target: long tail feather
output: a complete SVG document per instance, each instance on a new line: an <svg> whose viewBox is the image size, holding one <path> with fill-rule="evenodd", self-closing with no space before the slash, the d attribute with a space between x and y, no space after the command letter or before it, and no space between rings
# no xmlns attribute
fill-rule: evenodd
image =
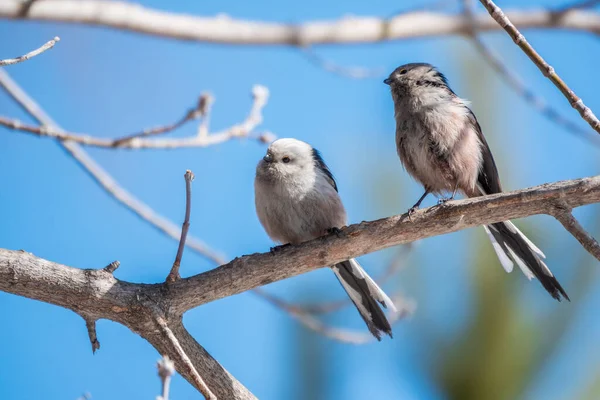
<svg viewBox="0 0 600 400"><path fill-rule="evenodd" d="M359 313L365 322L370 332L379 340L381 340L381 331L392 337L392 332L391 327L386 317L378 303L396 312L396 308L391 300L383 291L368 275L354 259L337 264L331 268L333 270L341 284L356 307Z"/></svg>
<svg viewBox="0 0 600 400"><path fill-rule="evenodd" d="M571 301L565 291L546 265L542 259L546 257L543 252L536 246L510 221L489 225L484 227L504 268L507 272L511 272L513 267L513 262L517 264L528 279L537 278L548 292L556 299L560 301L561 297Z"/></svg>

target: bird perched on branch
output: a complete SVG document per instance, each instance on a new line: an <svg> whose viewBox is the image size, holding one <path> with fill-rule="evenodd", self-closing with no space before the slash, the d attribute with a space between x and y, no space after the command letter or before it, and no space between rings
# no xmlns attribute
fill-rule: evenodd
<svg viewBox="0 0 600 400"><path fill-rule="evenodd" d="M306 143L298 140L286 138L277 140L270 145L264 158L258 163L255 180L255 204L258 217L267 234L275 241L284 244L298 244L338 230L346 224L346 212L339 196L336 183L332 174L318 151ZM380 341L382 332L392 336L392 332L390 324L378 303L396 312L396 308L390 299L359 264L356 260L350 259L331 267L341 284L356 307L371 333Z"/></svg>
<svg viewBox="0 0 600 400"><path fill-rule="evenodd" d="M496 164L477 120L466 101L458 97L450 88L444 75L431 65L424 63L413 63L400 66L383 82L390 86L395 111L397 152L403 165L410 175L424 186L425 192L409 212L409 216L417 209L425 197L431 193L441 196L445 193L452 193L449 198L441 198L440 203L452 200L458 191L469 197L474 197L502 192ZM511 272L515 262L528 279L537 278L554 299L570 298L544 262L544 255L510 220L485 226L485 230L502 265L507 272Z"/></svg>

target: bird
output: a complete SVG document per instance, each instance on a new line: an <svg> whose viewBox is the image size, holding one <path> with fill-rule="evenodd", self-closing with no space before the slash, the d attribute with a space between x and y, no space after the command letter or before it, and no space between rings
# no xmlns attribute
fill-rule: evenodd
<svg viewBox="0 0 600 400"><path fill-rule="evenodd" d="M258 218L269 237L282 245L295 245L334 232L339 234L340 230L347 222L347 215L338 192L336 180L318 150L307 143L293 138L282 138L271 143L265 155L258 163L254 182L255 194L255 205ZM380 305L397 313L393 302L367 273L356 260L350 259L331 266L332 270L358 311L373 336L381 341L382 332L392 337L392 328Z"/></svg>
<svg viewBox="0 0 600 400"><path fill-rule="evenodd" d="M458 191L469 197L473 197L501 193L502 189L496 163L476 117L469 107L469 102L457 96L449 86L447 79L437 68L427 63L409 63L396 68L383 82L389 86L394 104L394 116L396 124L396 146L398 155L406 171L425 188L425 192L408 212L410 217L429 193L440 196L439 205L454 199ZM563 298L569 300L568 295L545 263L545 254L532 242L509 220L488 225L484 228L502 266L508 272L512 272L515 262L528 279L537 278L552 297L559 301ZM451 192L449 197L443 196Z"/></svg>

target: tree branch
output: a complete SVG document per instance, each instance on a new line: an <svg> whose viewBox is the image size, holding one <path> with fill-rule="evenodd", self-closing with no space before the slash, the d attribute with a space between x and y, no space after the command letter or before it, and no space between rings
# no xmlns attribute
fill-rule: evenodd
<svg viewBox="0 0 600 400"><path fill-rule="evenodd" d="M151 139L145 136L167 133L200 116L198 109L193 109L187 112L183 118L172 124L143 131L139 133L116 139L96 137L88 134L66 132L59 128L53 123L40 122L41 126L28 125L16 120L0 116L0 124L10 129L56 139L93 147L128 149L170 149L186 147L205 147L222 143L234 138L249 137L256 127L262 123L262 111L267 102L269 94L268 89L260 85L255 85L252 90L253 104L249 114L243 122L232 126L222 131L208 134L206 120L200 125L198 135L181 138ZM255 138L262 142L269 142L274 139L271 133L263 133ZM203 107L202 96L198 106Z"/></svg>
<svg viewBox="0 0 600 400"><path fill-rule="evenodd" d="M592 177L548 184L511 192L451 202L418 211L409 220L405 215L352 225L344 229L344 236L331 235L286 248L274 255L269 252L240 257L216 269L171 283L151 284L136 284L118 280L107 270L80 270L41 259L22 251L0 250L0 290L68 308L91 319L109 319L127 326L150 342L159 352L177 361L177 370L199 389L194 378L174 352L172 341L156 328L157 309L167 317L168 325L196 370L206 381L208 387L218 398L237 399L255 398L205 351L182 326L181 317L184 312L197 306L267 284L388 247L475 226L538 214L554 214L558 203L564 208L571 209L582 205L600 202L600 176Z"/></svg>
<svg viewBox="0 0 600 400"><path fill-rule="evenodd" d="M474 17L475 0L462 0L464 14L472 23L471 29L469 30L468 35L472 41L475 48L486 62L494 69L509 87L510 87L544 117L569 132L587 141L597 147L600 147L600 138L588 129L581 127L572 121L565 117L557 110L552 107L540 96L524 84L523 80L513 70L506 65L498 54L482 40L475 28Z"/></svg>
<svg viewBox="0 0 600 400"><path fill-rule="evenodd" d="M190 224L191 204L191 183L194 179L194 174L188 169L184 175L186 184L186 204L184 220L182 226L180 239L176 257L171 270L166 281L173 282L178 279L180 279L179 270L182 257L189 228Z"/></svg>
<svg viewBox="0 0 600 400"><path fill-rule="evenodd" d="M180 316L171 314L169 305L161 290L168 290L165 284L157 285L137 284L120 281L104 269L94 270L86 270L73 268L41 259L23 251L15 251L0 249L0 290L57 305L74 311L91 319L108 319L122 324L148 341L163 355L168 355L176 364L177 369L181 375L199 390L194 377L181 361L171 341L157 326L155 318L157 309L169 316L168 325L171 330L192 362L196 371L203 376L212 392L220 399L250 400L256 398L203 349L183 327Z"/></svg>
<svg viewBox="0 0 600 400"><path fill-rule="evenodd" d="M202 395L208 400L216 400L216 398L197 371L189 358L183 349L177 338L171 330L164 319L160 316L155 316L155 320L161 330L167 339L171 342L173 349L177 355L180 363L184 365L186 372L194 379L194 384L199 390Z"/></svg>
<svg viewBox="0 0 600 400"><path fill-rule="evenodd" d="M562 207L557 207L555 211L552 215L560 222L567 231L571 233L590 254L600 261L600 244L586 231L572 214L571 209Z"/></svg>
<svg viewBox="0 0 600 400"><path fill-rule="evenodd" d="M491 16L509 35L513 40L539 69L545 77L546 77L558 88L571 105L572 107L576 109L584 120L596 131L600 134L600 122L589 107L585 106L582 100L575 94L555 71L553 67L549 65L529 43L516 27L510 20L508 16L491 0L480 0ZM576 11L561 12L560 15L567 15L572 12Z"/></svg>
<svg viewBox="0 0 600 400"><path fill-rule="evenodd" d="M437 206L416 212L408 219L405 214L353 225L344 229L345 237L337 239L333 234L295 246L285 247L275 255L268 253L240 257L221 267L175 282L168 293L174 312L182 312L214 300L240 293L256 287L304 273L325 265L333 265L342 261L396 245L457 231L461 229L540 214L553 214L555 201L564 201L567 207L574 208L582 205L600 202L600 176L542 185L526 189L447 203L443 206Z"/></svg>
<svg viewBox="0 0 600 400"><path fill-rule="evenodd" d="M42 53L52 48L61 39L57 36L51 40L46 43L42 46L22 56L16 58L0 60L0 67L19 63L25 61Z"/></svg>
<svg viewBox="0 0 600 400"><path fill-rule="evenodd" d="M434 12L416 12L401 14L388 19L373 17L347 17L332 21L317 21L294 24L240 20L224 15L213 17L203 17L162 11L120 1L82 0L46 0L33 3L26 14L22 16L22 2L18 0L5 0L0 3L0 18L34 20L89 24L170 38L203 42L244 45L287 45L302 46L332 43L361 43L378 42L411 38L466 33L470 23L464 16ZM543 10L509 12L508 16L516 24L524 28L550 28L600 32L600 14L586 10L572 10L558 16L554 12ZM481 31L499 30L499 26L485 15L476 15L476 30Z"/></svg>

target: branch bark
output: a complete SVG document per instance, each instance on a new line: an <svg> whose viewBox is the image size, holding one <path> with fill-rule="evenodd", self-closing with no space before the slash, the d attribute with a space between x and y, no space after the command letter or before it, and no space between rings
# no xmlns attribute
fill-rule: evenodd
<svg viewBox="0 0 600 400"><path fill-rule="evenodd" d="M316 21L294 24L242 20L223 15L212 17L203 17L162 11L120 1L84 0L47 0L34 2L24 14L22 0L5 0L0 3L0 18L90 24L163 37L203 42L242 45L288 45L301 46L332 43L359 43L378 42L412 38L467 33L470 23L465 16L432 12L415 12L398 15L390 19L371 17L347 17L331 21ZM594 33L600 33L600 14L587 10L573 10L561 13L545 10L521 11L515 10L506 14L517 25L523 28L550 28L586 31ZM475 16L477 31L500 30L499 26L485 14Z"/></svg>
<svg viewBox="0 0 600 400"><path fill-rule="evenodd" d="M84 315L90 319L108 319L122 324L141 336L154 346L160 354L167 355L174 361L178 372L199 390L192 372L184 364L173 345L172 341L156 323L156 311L165 312L165 322L191 360L196 371L205 379L210 390L220 399L248 400L256 398L200 346L182 325L181 316L170 314L168 300L159 292L165 289L165 285L135 284L118 280L109 272L103 269L95 270L73 268L39 258L27 252L0 249L0 290L63 307Z"/></svg>
<svg viewBox="0 0 600 400"><path fill-rule="evenodd" d="M215 396L230 399L254 399L253 395L206 352L184 328L181 319L184 312L200 305L322 267L392 246L475 226L538 214L555 215L557 208L570 209L587 204L600 202L600 176L559 182L506 193L452 202L415 212L410 219L403 215L353 225L344 229L341 237L330 235L283 249L274 255L269 252L241 257L213 270L171 283L139 284L118 280L107 269L87 270L73 268L41 259L23 251L0 250L0 290L68 308L91 320L108 319L123 324L147 340L161 353L176 361L177 370L196 387L195 378L174 348L172 339L156 324L157 311L180 344L195 369Z"/></svg>

